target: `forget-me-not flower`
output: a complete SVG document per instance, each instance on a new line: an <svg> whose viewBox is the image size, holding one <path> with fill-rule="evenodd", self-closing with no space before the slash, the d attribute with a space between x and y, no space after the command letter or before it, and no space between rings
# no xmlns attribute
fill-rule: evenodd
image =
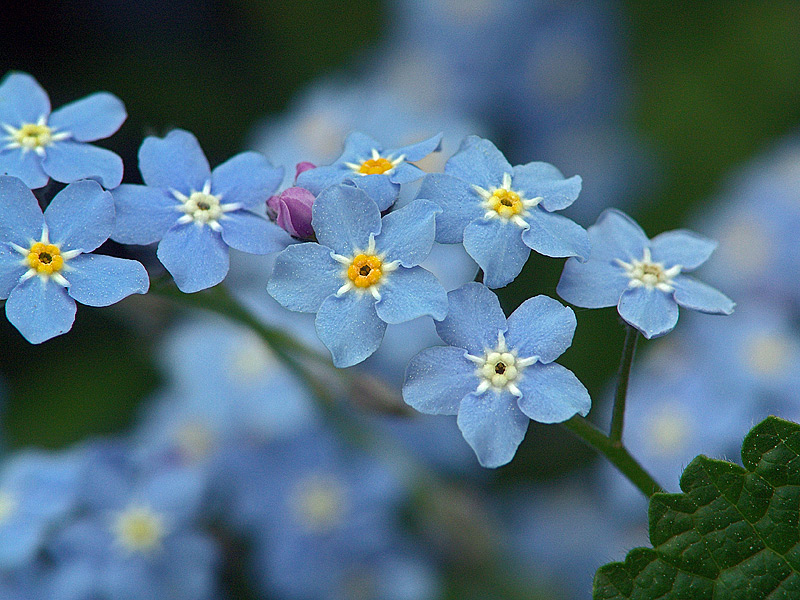
<svg viewBox="0 0 800 600"><path fill-rule="evenodd" d="M277 256L273 274L268 284L268 292L284 306L293 311L317 313L315 324L318 336L331 352L334 364L340 368L355 365L374 353L381 343L387 323L401 323L425 315L441 320L447 313L447 293L432 273L418 266L428 255L433 244L436 215L441 211L434 203L423 200L416 201L382 218L378 207L362 189L348 185L337 185L324 189L312 207L312 224L319 243L307 243L290 246Z"/></svg>
<svg viewBox="0 0 800 600"><path fill-rule="evenodd" d="M731 314L735 305L728 297L715 289L685 274L697 268L707 260L716 246L716 242L687 230L667 231L649 240L639 225L621 211L609 209L601 214L595 225L588 229L592 247L592 257L584 264L570 258L566 263L556 291L561 297L572 304L585 308L599 308L616 306L621 317L648 338L664 335L674 328L678 319L678 306L714 314Z"/></svg>
<svg viewBox="0 0 800 600"><path fill-rule="evenodd" d="M265 254L283 249L289 241L288 234L266 218L266 201L279 185L283 177L283 169L274 167L263 155L253 152L240 153L211 171L207 160L197 140L191 133L181 130L173 130L165 138L147 137L139 150L139 166L145 185L124 184L113 192L117 213L117 220L112 238L120 243L144 245L159 242L157 256L173 277L179 289L184 292L195 292L220 283L229 270L229 247L253 254Z"/></svg>
<svg viewBox="0 0 800 600"><path fill-rule="evenodd" d="M542 423L563 422L576 414L587 415L592 402L586 389L571 371L553 361L571 345L576 323L574 312L550 297L540 295L527 300L506 320L496 295L480 283L469 283L448 294L449 310L447 318L436 324L437 333L449 346L427 348L414 357L408 366L403 392L404 401L421 412L431 414L458 415L457 422L465 438L475 452L481 465L498 468L512 459L527 430L529 418Z"/></svg>
<svg viewBox="0 0 800 600"><path fill-rule="evenodd" d="M127 117L124 105L116 96L106 92L96 93L66 105L51 113L49 96L29 74L13 71L0 84L0 173L18 177L33 189L45 186L51 177L57 181L68 183L87 178L96 179L107 189L115 188L120 184L123 173L122 159L113 152L86 143L106 138L116 132Z"/></svg>
<svg viewBox="0 0 800 600"><path fill-rule="evenodd" d="M346 138L344 151L333 164L305 171L298 176L297 185L306 189L317 195L326 187L345 182L351 182L366 192L376 203L381 211L388 209L396 200L400 184L417 180L424 175L423 171L411 163L420 160L440 148L442 133L417 143L395 149L386 149L378 142L368 135L358 132L353 132Z"/></svg>
<svg viewBox="0 0 800 600"><path fill-rule="evenodd" d="M522 269L532 249L546 256L557 257L575 256L584 259L589 255L589 240L585 230L568 218L552 213L568 207L576 200L581 188L581 179L578 175L567 179L552 165L540 161L512 167L491 141L470 135L463 142L460 149L445 165L445 173L427 175L423 181L417 197L432 200L441 206L443 211L436 221L436 241L444 243L463 243L466 250L484 271L484 283L491 288L502 287L513 281Z"/></svg>
<svg viewBox="0 0 800 600"><path fill-rule="evenodd" d="M113 228L115 212L111 194L94 181L84 180L70 184L55 196L43 214L34 195L19 178L0 176L0 299L6 299L5 311L9 320L29 342L39 343L66 332L71 328L76 312L76 301L89 306L101 307L113 304L134 293L145 294L150 286L145 268L137 261L102 255L89 254L107 240Z"/></svg>

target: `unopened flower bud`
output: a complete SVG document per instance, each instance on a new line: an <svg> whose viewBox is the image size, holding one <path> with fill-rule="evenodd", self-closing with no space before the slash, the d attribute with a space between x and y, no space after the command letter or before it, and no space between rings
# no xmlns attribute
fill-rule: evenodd
<svg viewBox="0 0 800 600"><path fill-rule="evenodd" d="M276 223L291 235L301 239L314 239L314 232L311 225L312 211L315 196L305 188L293 187L285 190L278 195L271 196L267 201L267 206L274 215Z"/></svg>
<svg viewBox="0 0 800 600"><path fill-rule="evenodd" d="M310 162L305 161L297 164L296 167L296 172L295 181L300 174L308 170L316 168L316 165Z"/></svg>

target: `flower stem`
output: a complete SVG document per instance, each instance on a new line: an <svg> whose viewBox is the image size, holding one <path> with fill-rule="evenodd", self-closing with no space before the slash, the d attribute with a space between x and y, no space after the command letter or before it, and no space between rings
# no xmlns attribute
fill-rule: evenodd
<svg viewBox="0 0 800 600"><path fill-rule="evenodd" d="M618 441L614 441L586 419L577 415L562 424L579 437L588 445L602 454L648 498L657 492L665 491L642 466L632 457L624 446Z"/></svg>
<svg viewBox="0 0 800 600"><path fill-rule="evenodd" d="M626 334L624 342L621 361L618 373L609 438L612 443L621 447L624 422L624 416L626 400L631 369L639 336L638 330L630 325L626 325Z"/></svg>

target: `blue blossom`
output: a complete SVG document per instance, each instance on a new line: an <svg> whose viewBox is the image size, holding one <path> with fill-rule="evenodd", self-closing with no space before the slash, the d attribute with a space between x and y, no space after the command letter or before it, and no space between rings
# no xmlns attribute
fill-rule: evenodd
<svg viewBox="0 0 800 600"><path fill-rule="evenodd" d="M115 303L133 293L145 293L150 285L144 266L136 261L101 255L89 254L108 239L114 224L114 204L110 193L103 190L97 182L85 180L70 184L55 196L43 215L34 195L19 178L0 176L0 299L6 299L5 311L9 320L29 342L39 343L66 332L71 328L76 312L76 301L89 306L101 307Z"/></svg>
<svg viewBox="0 0 800 600"><path fill-rule="evenodd" d="M497 298L489 289L478 283L469 283L448 294L449 310L448 317L436 325L438 334L450 346L427 348L414 357L408 367L402 395L408 404L423 413L449 415L458 415L457 422L464 437L474 450L482 466L499 467L512 459L527 430L529 418L542 423L563 422L576 414L587 415L591 404L588 392L572 372L553 361L571 345L576 323L573 311L548 297L541 295L527 300L506 320Z"/></svg>
<svg viewBox="0 0 800 600"><path fill-rule="evenodd" d="M159 242L157 256L174 278L179 289L184 292L194 292L216 285L224 279L229 269L229 247L252 254L264 254L284 248L291 240L285 232L266 218L266 199L275 191L283 177L283 169L273 167L266 158L256 152L245 152L235 156L211 171L197 140L191 133L181 130L172 130L165 138L147 137L139 150L139 167L146 186L125 184L113 191L117 214L116 226L112 238L120 243L144 245Z"/></svg>
<svg viewBox="0 0 800 600"><path fill-rule="evenodd" d="M361 189L348 185L326 187L313 205L312 223L319 243L307 243L290 246L278 255L273 274L268 284L268 292L284 306L294 311L317 313L315 323L318 336L330 351L336 366L345 367L359 363L375 352L383 338L387 323L401 323L425 315L441 320L447 312L446 292L433 274L417 265L426 258L433 244L435 216L440 212L436 205L425 200L416 201L382 218L376 204Z"/></svg>
<svg viewBox="0 0 800 600"><path fill-rule="evenodd" d="M35 189L46 185L50 177L61 182L68 183L87 178L97 179L104 187L111 189L119 186L123 173L122 159L113 152L86 143L109 137L118 130L127 116L123 103L114 95L104 92L96 93L66 105L52 113L48 95L30 75L12 71L0 84L0 143L6 142L0 146L0 172L21 178L28 187Z"/></svg>
<svg viewBox="0 0 800 600"><path fill-rule="evenodd" d="M584 264L570 258L565 265L557 290L561 297L574 305L586 308L598 308L616 306L621 317L648 338L664 335L674 328L678 319L678 306L714 314L731 314L735 304L719 291L685 274L695 269L705 262L716 247L716 242L686 230L676 230L663 233L650 240L636 222L620 211L610 209L603 212L589 231L592 248L592 257Z"/></svg>
<svg viewBox="0 0 800 600"><path fill-rule="evenodd" d="M533 162L512 168L501 152L488 140L469 135L463 142L460 149L445 165L445 173L427 175L423 181L417 197L431 200L439 204L443 211L436 221L436 241L444 243L463 243L466 250L484 271L484 283L491 288L506 286L519 274L532 249L547 256L559 257L576 256L584 260L589 254L589 241L585 230L571 220L551 212L566 208L574 202L580 192L581 178L577 175L566 180L554 166L541 162Z"/></svg>
<svg viewBox="0 0 800 600"><path fill-rule="evenodd" d="M332 165L318 167L304 172L297 177L297 185L306 189L317 195L324 189L332 185L348 182L365 191L376 203L381 211L388 209L396 199L401 185L419 179L424 175L423 171L411 163L422 159L431 153L439 150L441 142L442 133L421 142L395 149L385 149L379 142L367 135L359 132L353 132L346 139L343 153Z"/></svg>

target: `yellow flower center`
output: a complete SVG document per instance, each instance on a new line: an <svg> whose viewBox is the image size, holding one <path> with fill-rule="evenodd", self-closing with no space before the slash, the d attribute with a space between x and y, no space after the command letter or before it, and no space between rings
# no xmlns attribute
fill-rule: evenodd
<svg viewBox="0 0 800 600"><path fill-rule="evenodd" d="M377 255L361 253L355 256L347 271L347 275L350 281L358 288L367 288L378 283L382 276L382 261Z"/></svg>
<svg viewBox="0 0 800 600"><path fill-rule="evenodd" d="M118 514L113 527L119 544L130 552L137 552L148 553L158 548L166 531L162 517L147 507L137 506L130 506L124 511Z"/></svg>
<svg viewBox="0 0 800 600"><path fill-rule="evenodd" d="M340 482L331 477L317 474L299 482L294 491L293 505L297 518L307 530L320 533L330 531L341 524L347 512L348 504L346 490Z"/></svg>
<svg viewBox="0 0 800 600"><path fill-rule="evenodd" d="M519 195L515 191L501 188L494 191L488 201L489 207L498 213L502 217L507 219L523 212L525 207Z"/></svg>
<svg viewBox="0 0 800 600"><path fill-rule="evenodd" d="M61 254L60 250L57 245L40 242L36 242L30 248L26 258L28 264L30 268L35 270L38 274L51 275L60 271L64 264L64 258Z"/></svg>
<svg viewBox="0 0 800 600"><path fill-rule="evenodd" d="M370 174L382 174L393 169L396 166L388 159L381 157L369 159L363 162L357 172L367 175Z"/></svg>
<svg viewBox="0 0 800 600"><path fill-rule="evenodd" d="M13 133L13 138L15 142L24 148L33 149L49 146L53 142L52 129L46 125L42 124L27 123Z"/></svg>

